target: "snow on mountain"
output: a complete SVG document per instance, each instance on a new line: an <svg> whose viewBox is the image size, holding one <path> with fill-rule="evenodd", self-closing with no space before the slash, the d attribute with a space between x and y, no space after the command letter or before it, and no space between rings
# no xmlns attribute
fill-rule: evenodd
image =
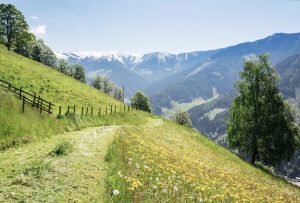
<svg viewBox="0 0 300 203"><path fill-rule="evenodd" d="M119 52L112 51L110 52L106 52L88 51L79 51L81 52L67 53L59 53L57 52L55 53L58 58L61 58L66 60L73 59L82 60L86 59L95 60L105 60L110 62L113 61L117 61L124 64L135 64L140 62L141 61L141 57L137 55L126 55Z"/></svg>

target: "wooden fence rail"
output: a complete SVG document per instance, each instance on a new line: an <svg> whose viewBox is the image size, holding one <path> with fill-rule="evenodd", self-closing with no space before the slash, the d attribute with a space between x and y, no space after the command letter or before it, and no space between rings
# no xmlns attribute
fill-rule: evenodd
<svg viewBox="0 0 300 203"><path fill-rule="evenodd" d="M32 94L23 90L21 89L23 88L18 88L14 86L10 83L2 80L0 78L0 87L1 87L6 90L12 92L16 96L22 100L22 112L26 111L25 110L25 104L27 103L31 105L32 107L36 107L40 112L41 114L43 110L49 114L52 114L53 112L53 107L56 106L52 103L45 100L39 96L36 95L36 93Z"/></svg>
<svg viewBox="0 0 300 203"><path fill-rule="evenodd" d="M94 114L93 109L95 109L91 106L89 106L85 107L81 106L81 111L77 111L75 110L79 107L75 105L68 105L63 108L62 106L59 106L58 111L58 116L73 114L75 115L77 114L82 116L95 115L102 116L107 116L116 113L123 113L137 111L138 109L132 106L128 105L120 105L120 108L117 107L117 105L111 105L104 107L106 108L100 107L98 108L98 112L97 112ZM103 112L102 109L105 109Z"/></svg>

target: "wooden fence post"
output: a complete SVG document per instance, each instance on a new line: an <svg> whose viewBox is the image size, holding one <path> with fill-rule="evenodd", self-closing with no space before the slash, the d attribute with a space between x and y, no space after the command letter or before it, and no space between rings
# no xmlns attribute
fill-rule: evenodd
<svg viewBox="0 0 300 203"><path fill-rule="evenodd" d="M37 105L37 110L39 108L40 102L40 97L39 95Z"/></svg>
<svg viewBox="0 0 300 203"><path fill-rule="evenodd" d="M84 111L84 107L82 107L81 115L83 116Z"/></svg>
<svg viewBox="0 0 300 203"><path fill-rule="evenodd" d="M34 93L34 95L32 107L34 107L36 98L36 93Z"/></svg>
<svg viewBox="0 0 300 203"><path fill-rule="evenodd" d="M43 107L43 100L41 100L40 111L40 115L42 113Z"/></svg>
<svg viewBox="0 0 300 203"><path fill-rule="evenodd" d="M75 104L73 108L74 112L74 116L76 113L76 108Z"/></svg>
<svg viewBox="0 0 300 203"><path fill-rule="evenodd" d="M68 104L67 112L67 116L70 112L70 106Z"/></svg>
<svg viewBox="0 0 300 203"><path fill-rule="evenodd" d="M61 106L59 106L59 116L61 116Z"/></svg>
<svg viewBox="0 0 300 203"><path fill-rule="evenodd" d="M112 113L113 110L112 109L112 104L111 107L111 115Z"/></svg>
<svg viewBox="0 0 300 203"><path fill-rule="evenodd" d="M49 102L48 113L49 114L51 114L51 102Z"/></svg>
<svg viewBox="0 0 300 203"><path fill-rule="evenodd" d="M25 111L25 96L23 96L22 105L22 113L26 112Z"/></svg>
<svg viewBox="0 0 300 203"><path fill-rule="evenodd" d="M21 87L19 93L20 99L22 99L22 89Z"/></svg>

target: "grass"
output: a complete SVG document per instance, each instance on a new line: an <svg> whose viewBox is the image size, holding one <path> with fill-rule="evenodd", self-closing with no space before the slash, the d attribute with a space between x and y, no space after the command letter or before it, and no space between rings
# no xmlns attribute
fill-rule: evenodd
<svg viewBox="0 0 300 203"><path fill-rule="evenodd" d="M104 179L107 172L107 163L104 162L104 158L108 145L112 141L114 131L119 127L115 126L102 126L104 127L89 128L79 131L55 135L45 138L38 142L30 143L15 148L11 148L5 151L0 152L0 202L99 202L104 198L105 190ZM72 152L63 156L49 156L49 152L65 141L68 140L73 146Z"/></svg>
<svg viewBox="0 0 300 203"><path fill-rule="evenodd" d="M107 191L107 201L112 202L162 202L166 201L171 202L300 202L300 189L255 167L243 161L227 150L219 146L190 129L182 127L165 121L163 124L154 126L134 127L125 127L118 130L116 138L112 143L107 152L106 159L110 164L110 169L106 181L108 186ZM118 195L111 194L115 190L119 191Z"/></svg>
<svg viewBox="0 0 300 203"><path fill-rule="evenodd" d="M26 176L31 176L39 178L40 177L45 173L49 171L50 167L50 162L46 162L45 160L41 159L37 160L34 160L27 165L25 167L23 171L21 172Z"/></svg>
<svg viewBox="0 0 300 203"><path fill-rule="evenodd" d="M48 137L51 135L61 133L65 130L65 123L63 120L59 120L52 118L45 114L40 115L36 110L31 108L27 106L24 115L21 111L21 101L11 94L0 90L0 150L3 150L13 146L18 146L18 145L38 140L42 137Z"/></svg>

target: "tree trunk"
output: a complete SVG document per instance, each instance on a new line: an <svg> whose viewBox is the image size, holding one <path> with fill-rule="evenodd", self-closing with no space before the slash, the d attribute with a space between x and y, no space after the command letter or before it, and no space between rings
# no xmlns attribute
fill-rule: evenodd
<svg viewBox="0 0 300 203"><path fill-rule="evenodd" d="M252 154L251 161L252 165L253 163L254 165L257 158L257 152L255 149Z"/></svg>

